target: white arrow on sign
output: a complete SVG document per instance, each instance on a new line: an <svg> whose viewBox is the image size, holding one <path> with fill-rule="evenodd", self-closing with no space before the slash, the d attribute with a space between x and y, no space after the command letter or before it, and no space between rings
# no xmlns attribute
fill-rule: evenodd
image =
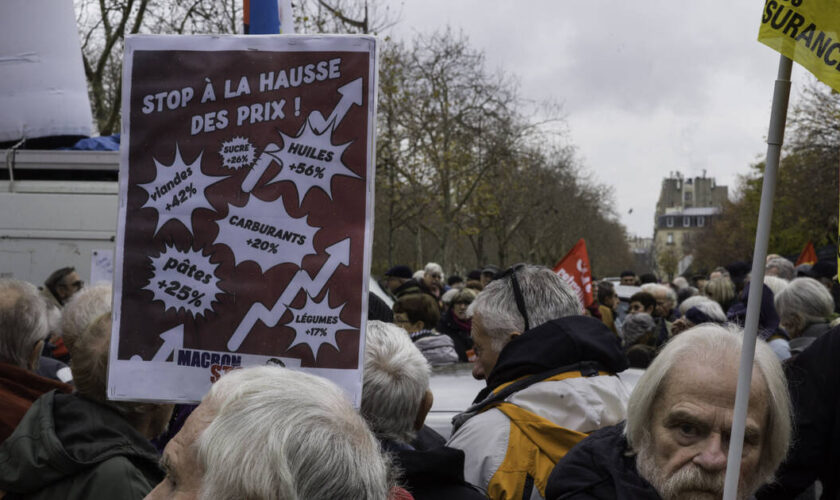
<svg viewBox="0 0 840 500"><path fill-rule="evenodd" d="M272 308L268 309L262 304L258 302L254 303L229 340L227 346L229 350L233 352L237 351L258 320L263 322L266 326L271 327L276 325L300 291L304 290L312 297L318 296L339 265L349 265L350 245L350 239L346 238L324 249L329 257L313 279L305 270L301 269L295 274Z"/></svg>
<svg viewBox="0 0 840 500"><path fill-rule="evenodd" d="M160 338L164 339L164 344L160 347L153 357L151 361L156 362L165 362L169 356L171 354L177 349L183 349L184 328L182 323L160 334ZM142 358L138 354L131 357L131 361L142 361Z"/></svg>
<svg viewBox="0 0 840 500"><path fill-rule="evenodd" d="M362 78L360 77L337 89L342 96L339 102L327 119L324 119L320 112L314 110L309 117L309 122L312 127L319 135L331 127L335 129L344 118L353 105L361 106L363 102L362 85Z"/></svg>

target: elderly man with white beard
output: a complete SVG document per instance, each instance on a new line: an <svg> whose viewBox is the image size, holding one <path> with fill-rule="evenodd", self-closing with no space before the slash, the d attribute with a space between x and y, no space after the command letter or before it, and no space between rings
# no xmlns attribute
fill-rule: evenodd
<svg viewBox="0 0 840 500"><path fill-rule="evenodd" d="M546 499L721 499L723 493L740 355L743 338L739 331L705 323L676 336L665 347L642 376L631 394L626 422L594 432L559 461L549 479ZM762 485L772 480L774 473L786 454L791 436L791 407L785 379L778 359L765 342L758 340L756 347L737 498L747 499Z"/></svg>

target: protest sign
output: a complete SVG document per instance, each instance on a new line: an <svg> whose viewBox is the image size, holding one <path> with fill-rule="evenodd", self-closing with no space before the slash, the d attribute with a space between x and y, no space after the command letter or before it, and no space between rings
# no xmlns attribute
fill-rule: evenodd
<svg viewBox="0 0 840 500"><path fill-rule="evenodd" d="M834 0L766 0L762 14L758 40L801 65L836 91L840 91L840 4Z"/></svg>
<svg viewBox="0 0 840 500"><path fill-rule="evenodd" d="M581 238L569 252L555 265L554 270L575 292L584 307L587 307L593 303L594 299L592 289L592 283L591 272L588 255L584 239Z"/></svg>
<svg viewBox="0 0 840 500"><path fill-rule="evenodd" d="M108 397L119 400L198 401L221 374L234 368L257 364L279 364L325 376L342 386L358 404L360 395L371 237L376 66L375 38L364 36L144 36L128 38L124 60L119 220L114 279L114 313L108 384Z"/></svg>

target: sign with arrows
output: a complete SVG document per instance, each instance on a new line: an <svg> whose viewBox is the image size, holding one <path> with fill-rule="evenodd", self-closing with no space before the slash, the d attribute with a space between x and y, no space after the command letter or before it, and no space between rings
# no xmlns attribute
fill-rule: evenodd
<svg viewBox="0 0 840 500"><path fill-rule="evenodd" d="M253 364L278 364L332 378L358 403L360 396L371 238L376 72L376 42L372 36L144 36L127 38L124 63L119 228L114 270L114 315L108 385L110 399L197 402L225 371Z"/></svg>

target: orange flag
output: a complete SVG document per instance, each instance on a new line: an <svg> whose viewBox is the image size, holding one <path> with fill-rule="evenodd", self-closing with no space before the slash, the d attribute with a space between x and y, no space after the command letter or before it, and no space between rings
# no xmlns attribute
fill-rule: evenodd
<svg viewBox="0 0 840 500"><path fill-rule="evenodd" d="M813 243L809 240L806 245L802 251L795 264L797 266L801 264L807 264L812 265L817 262L817 257L815 249Z"/></svg>
<svg viewBox="0 0 840 500"><path fill-rule="evenodd" d="M577 294L582 304L586 307L592 304L594 300L592 290L592 280L588 255L584 239L581 238L567 254L554 266L554 271L567 282Z"/></svg>

